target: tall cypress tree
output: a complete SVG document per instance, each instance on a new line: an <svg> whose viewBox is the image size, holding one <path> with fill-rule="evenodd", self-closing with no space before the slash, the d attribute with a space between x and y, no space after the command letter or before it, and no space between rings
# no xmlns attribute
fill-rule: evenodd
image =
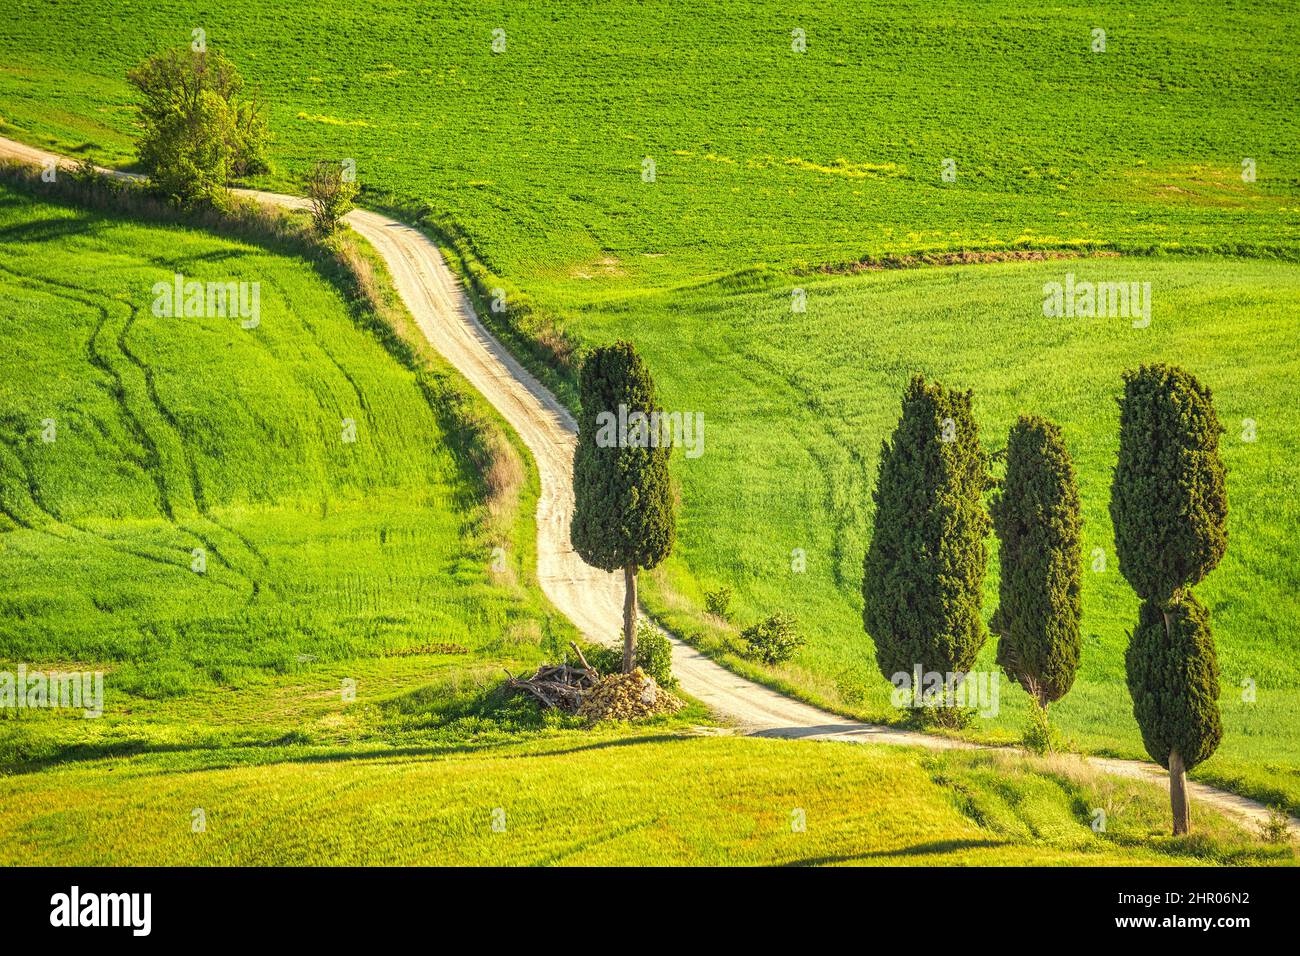
<svg viewBox="0 0 1300 956"><path fill-rule="evenodd" d="M571 542L586 563L610 572L623 571L625 583L623 671L633 670L637 602L636 577L638 570L656 567L671 551L675 538L675 518L668 466L671 446L653 431L651 415L659 411L654 384L647 367L631 344L623 341L590 352L580 372L579 436L574 458L575 511L571 528Z"/></svg>
<svg viewBox="0 0 1300 956"><path fill-rule="evenodd" d="M1121 409L1119 454L1112 485L1110 508L1121 572L1143 601L1138 627L1131 636L1126 662L1134 711L1149 755L1169 771L1174 834L1187 833L1190 825L1184 774L1213 753L1222 735L1218 709L1219 676L1207 610L1192 598L1190 589L1216 567L1227 547L1226 472L1217 447L1223 430L1215 412L1210 391L1185 370L1174 366L1150 365L1126 373Z"/></svg>
<svg viewBox="0 0 1300 956"><path fill-rule="evenodd" d="M887 680L920 666L923 672L968 672L986 638L981 612L983 580L987 562L986 538L991 523L982 498L989 485L988 457L981 446L972 409L972 392L952 392L914 375L903 394L901 418L889 441L883 442L874 499L875 507L873 535L864 560L864 627L874 642L877 662Z"/></svg>
<svg viewBox="0 0 1300 956"><path fill-rule="evenodd" d="M1073 684L1080 657L1081 579L1081 513L1074 467L1058 425L1037 416L1021 416L1009 433L1006 470L1002 489L991 505L992 519L999 540L1000 602L991 627L999 636L997 659L1010 678L1035 697L1042 708L1064 696Z"/></svg>

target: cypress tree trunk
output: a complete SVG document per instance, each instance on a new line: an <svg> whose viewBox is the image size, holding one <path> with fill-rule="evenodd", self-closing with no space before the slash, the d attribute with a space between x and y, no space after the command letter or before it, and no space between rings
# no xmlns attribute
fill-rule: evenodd
<svg viewBox="0 0 1300 956"><path fill-rule="evenodd" d="M636 573L638 568L633 564L629 564L624 568L625 580L623 668L623 673L631 673L634 665L635 635L637 595Z"/></svg>
<svg viewBox="0 0 1300 956"><path fill-rule="evenodd" d="M1175 836L1190 833L1190 817L1185 778L1185 770L1183 760L1177 749L1171 751L1169 760L1170 796L1173 821L1173 832Z"/></svg>
<svg viewBox="0 0 1300 956"><path fill-rule="evenodd" d="M1185 779L1185 768L1183 759L1176 748L1170 751L1168 768L1170 783L1170 796L1174 836L1190 833L1190 818ZM1170 609L1166 606L1162 610L1167 640L1172 640L1172 623Z"/></svg>

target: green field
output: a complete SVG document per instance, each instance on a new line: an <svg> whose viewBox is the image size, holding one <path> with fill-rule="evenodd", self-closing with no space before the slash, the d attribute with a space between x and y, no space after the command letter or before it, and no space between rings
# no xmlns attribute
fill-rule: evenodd
<svg viewBox="0 0 1300 956"><path fill-rule="evenodd" d="M110 691L156 697L304 670L315 663L410 654L475 653L532 661L569 630L529 588L532 480L510 489L509 526L494 521L472 462L455 453L445 434L456 386L446 369L418 373L395 359L334 287L305 260L178 227L149 226L38 201L7 187L0 194L0 231L7 249L0 275L6 306L0 316L0 575L5 661L74 661L111 667ZM178 273L193 281L260 282L260 326L244 330L236 317L160 317L153 314L153 285ZM505 547L504 571L493 572L491 548ZM347 418L355 423L355 441L344 441ZM196 551L207 569L195 572Z"/></svg>
<svg viewBox="0 0 1300 956"><path fill-rule="evenodd" d="M1300 566L1292 533L1300 513L1287 489L1300 480L1294 454L1300 431L1287 408L1300 365L1293 346L1300 323L1300 270L1286 263L1123 259L962 267L823 279L808 285L808 313L792 315L785 287L729 291L722 300L716 288L639 299L591 315L582 327L597 341L633 327L673 406L705 412L705 454L696 460L675 459L688 509L678 557L644 589L649 605L676 629L725 654L734 632L701 614L702 589L727 584L737 588L737 618L745 623L781 607L805 623L810 643L791 665L772 676L837 708L876 719L890 715L889 690L862 630L860 588L880 442L897 421L901 391L913 369L974 392L985 446L1000 449L1019 412L1039 412L1060 423L1078 469L1084 516L1084 646L1079 681L1052 712L1063 731L1087 750L1144 757L1125 684L1123 652L1137 616L1137 599L1118 571L1108 510L1110 476L1118 445L1118 406L1123 370L1148 360L1180 361L1211 387L1227 430L1222 451L1229 470L1230 518L1228 556L1197 590L1212 611L1223 675L1225 742L1197 774L1275 800L1300 803L1300 628ZM1070 270L1095 281L1141 279L1152 284L1152 326L1135 330L1128 319L1054 319L1041 314L1042 286ZM1004 683L1002 714L973 728L980 738L1010 739L1024 723L1026 696ZM984 594L986 617L997 605L995 560ZM792 572L791 552L805 551L807 572ZM1255 421L1255 442L1242 441L1244 419ZM1253 703L1242 700L1246 678L1257 686ZM991 640L978 666L994 668Z"/></svg>
<svg viewBox="0 0 1300 956"><path fill-rule="evenodd" d="M573 731L531 742L449 748L376 746L347 748L271 747L211 766L184 752L88 763L6 780L6 812L0 815L0 864L115 865L746 865L1172 865L1288 863L1291 850L1266 847L1211 813L1198 812L1195 838L1164 838L1166 807L1155 787L1090 775L1067 761L1044 764L986 755L932 755L904 749L658 734ZM1107 811L1105 833L1090 827L1096 809ZM204 830L194 832L195 810L202 810Z"/></svg>
<svg viewBox="0 0 1300 956"><path fill-rule="evenodd" d="M295 186L316 158L355 157L367 204L393 208L433 230L479 289L505 288L511 309L495 326L566 400L572 400L572 364L541 364L569 349L630 337L647 356L669 409L705 412L705 456L673 460L682 500L677 553L642 589L650 611L729 665L844 712L876 719L892 716L860 619L860 580L879 445L897 420L899 392L914 370L974 392L985 446L995 451L1020 411L1057 419L1078 467L1085 516L1084 649L1079 682L1052 715L1079 749L1143 757L1124 682L1123 651L1137 602L1118 572L1107 508L1122 371L1144 361L1176 361L1211 386L1223 423L1231 514L1227 559L1197 590L1211 611L1223 670L1224 745L1194 776L1300 811L1300 642L1295 502L1297 427L1290 409L1300 305L1300 161L1294 149L1300 69L1296 5L1124 3L1045 11L997 0L952 12L914 1L856 6L725 1L698 12L646 6L460 4L454 11L419 10L388 0L350 11L345 31L313 0L298 19L257 0L239 0L197 14L186 3L69 3L33 9L0 25L0 134L122 165L132 162L133 105L123 72L157 48L186 43L194 26L231 57L267 102L277 169L264 183ZM70 540L49 543L39 568L0 561L0 575L22 574L38 604L15 646L24 654L119 654L157 653L198 686L232 672L294 672L299 653L334 662L427 641L456 640L482 658L532 659L563 628L524 590L483 581L483 542L448 508L471 479L433 440L434 414L418 427L374 430L385 454L367 461L301 439L312 480L263 447L243 452L265 474L247 488L197 451L212 516L260 543L265 559L323 602L240 611L259 566L233 539L203 596L141 594L145 572L106 584L123 606L116 640L39 577L101 528L108 506L114 542L186 554L196 533L227 534L185 496L185 456L158 446L159 481L181 491L178 523L149 512L161 486L138 469L114 490L51 471L49 499ZM376 519L358 493L380 471L394 530L418 526L445 545L456 588L439 576L416 601L411 578L429 567L429 544L414 541L398 579L333 578L301 529L352 551L349 561L371 567ZM735 656L735 630L701 614L703 591L724 584L735 589L738 625L781 608L798 614L809 643L787 668L761 670ZM1044 318L1042 286L1070 272L1082 279L1150 282L1153 320ZM850 264L955 250L1012 255L1047 249L1122 256L858 272ZM6 262L0 281L50 301L47 244ZM257 424L219 401L184 405L215 443ZM1025 696L1004 685L1002 713L969 732L988 741L1014 738L1023 722ZM259 638L191 637L194 606L216 621L246 614ZM306 399L302 433L328 438L349 397L338 379L327 415ZM163 621L147 649L131 629L143 619ZM109 348L105 358L131 385L134 362ZM412 422L388 398L372 414ZM493 642L522 627L524 651ZM1107 30L1106 52L1090 52L1092 28ZM997 593L993 561L984 606L990 617ZM807 571L790 572L793 548L807 552ZM792 290L807 291L807 312L791 312ZM791 51L793 29L806 31L807 52ZM88 337L95 313L68 317ZM506 30L506 50L492 53L493 29ZM281 398L268 369L255 383ZM301 366L323 376L319 349ZM525 502L514 533L527 541Z"/></svg>
<svg viewBox="0 0 1300 956"><path fill-rule="evenodd" d="M474 558L495 526L465 464L452 455L436 402L454 397L420 390L420 376L393 358L310 262L245 243L39 201L8 186L0 194L0 234L16 254L3 266L8 354L1 570L5 601L5 670L17 665L106 670L106 713L96 720L56 710L7 711L0 720L0 864L542 864L1047 865L1288 864L1293 856L1209 811L1198 810L1195 838L1164 838L1164 798L1155 786L1101 777L1066 759L1038 763L1006 754L964 755L696 735L710 717L697 705L643 727L591 729L500 694L500 673L554 654L565 627L531 594L526 553L503 583ZM192 278L257 279L270 288L257 329L242 329L233 318L160 318L149 309L154 280L178 271ZM374 410L383 465L332 453L332 419L361 395ZM194 541L218 557L202 576L188 565ZM53 417L57 436L46 444L21 426ZM40 388L17 388L35 363L53 370ZM530 488L517 488L516 523L529 521ZM224 414L226 452L203 443ZM1097 808L1108 815L1104 833L1092 829ZM491 829L496 808L505 812L505 832ZM355 681L355 701L339 693L344 681Z"/></svg>
<svg viewBox="0 0 1300 956"><path fill-rule="evenodd" d="M371 196L429 210L464 227L483 263L531 294L553 284L542 304L559 309L607 287L657 286L758 263L837 262L912 249L1084 243L1189 246L1298 246L1300 213L1293 105L1300 74L1293 39L1277 25L1297 19L1295 5L1116 3L1039 10L1003 0L943 9L915 0L856 7L826 2L782 4L732 0L689 11L664 4L605 6L576 2L503 5L480 1L416 12L399 0L380 0L352 11L346 26L311 15L327 6L308 0L299 19L259 0L240 0L200 10L180 0L102 4L74 0L27 11L0 27L0 110L9 130L128 160L133 109L124 71L160 47L188 44L197 27L263 91L282 175L301 175L316 157L351 156ZM1259 180L1248 188L1239 178L1243 157L1256 160ZM1092 28L1107 29L1106 52L1090 52ZM655 159L655 183L641 181L642 161ZM941 181L942 162L956 160L956 182ZM791 50L795 28L806 31L806 53ZM493 30L505 30L506 49L492 53Z"/></svg>

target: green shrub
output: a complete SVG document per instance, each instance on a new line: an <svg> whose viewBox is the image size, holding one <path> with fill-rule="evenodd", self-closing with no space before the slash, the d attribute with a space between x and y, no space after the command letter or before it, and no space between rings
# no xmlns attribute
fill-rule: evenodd
<svg viewBox="0 0 1300 956"><path fill-rule="evenodd" d="M1261 839L1268 843L1278 845L1290 843L1290 819L1283 807L1271 804L1268 808L1268 819L1260 825L1260 831Z"/></svg>
<svg viewBox="0 0 1300 956"><path fill-rule="evenodd" d="M1039 703L1037 699L1031 696L1028 714L1022 738L1022 744L1029 752L1040 755L1049 754L1061 749L1059 734L1050 721L1047 708Z"/></svg>
<svg viewBox="0 0 1300 956"><path fill-rule="evenodd" d="M635 653L636 666L655 680L661 687L672 687L677 684L672 672L672 643L666 635L648 622L643 620L638 623Z"/></svg>
<svg viewBox="0 0 1300 956"><path fill-rule="evenodd" d="M589 665L602 675L607 675L620 673L622 669L622 648L601 645L590 648L584 648L584 654ZM622 639L621 633L619 637L620 643Z"/></svg>
<svg viewBox="0 0 1300 956"><path fill-rule="evenodd" d="M946 703L933 703L905 708L902 715L904 727L928 732L936 728L948 730L961 730L971 726L978 715L978 709L947 705Z"/></svg>
<svg viewBox="0 0 1300 956"><path fill-rule="evenodd" d="M745 656L771 665L787 662L806 641L799 635L797 621L794 617L783 612L777 612L764 620L756 623L742 631L741 637L745 644Z"/></svg>
<svg viewBox="0 0 1300 956"><path fill-rule="evenodd" d="M669 638L648 621L640 620L637 626L634 665L651 677L662 687L671 688L678 683L672 674L672 645ZM621 648L602 645L591 650L583 649L589 664L603 676L622 672L623 652Z"/></svg>
<svg viewBox="0 0 1300 956"><path fill-rule="evenodd" d="M308 195L312 204L312 217L314 226L321 235L330 236L336 232L343 217L354 208L353 204L358 191L355 181L349 179L340 163L321 161L316 163L308 182Z"/></svg>
<svg viewBox="0 0 1300 956"><path fill-rule="evenodd" d="M714 590L705 592L705 606L706 612L724 620L730 620L732 593L732 589L726 586L722 586Z"/></svg>

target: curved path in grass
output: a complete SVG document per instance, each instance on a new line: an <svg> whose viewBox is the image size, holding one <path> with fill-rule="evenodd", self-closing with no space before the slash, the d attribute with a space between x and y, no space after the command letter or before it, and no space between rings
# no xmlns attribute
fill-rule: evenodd
<svg viewBox="0 0 1300 956"><path fill-rule="evenodd" d="M569 528L573 513L572 460L576 443L576 424L568 410L483 327L457 277L447 265L438 247L418 229L367 210L355 210L346 219L383 257L406 306L431 344L492 404L524 441L536 460L542 486L537 511L537 574L544 593L591 641L610 644L621 630L623 589L621 577L585 565L570 545ZM917 746L936 749L977 747L973 744L851 720L800 702L725 669L691 646L669 635L673 645L673 668L683 690L747 733L776 737ZM1269 818L1265 805L1191 780L1187 782L1193 804L1210 805L1254 824ZM1105 772L1167 785L1167 777L1156 764L1088 756L1088 764ZM0 137L0 156L36 164L72 165L71 160ZM243 195L288 208L303 209L310 205L305 198L241 189Z"/></svg>

